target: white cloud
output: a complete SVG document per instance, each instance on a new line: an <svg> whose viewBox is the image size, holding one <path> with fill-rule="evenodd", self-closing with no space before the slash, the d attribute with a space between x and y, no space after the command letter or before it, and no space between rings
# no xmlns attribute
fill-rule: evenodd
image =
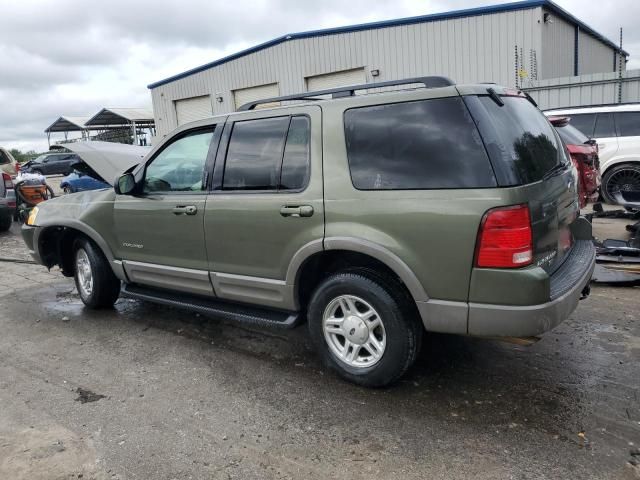
<svg viewBox="0 0 640 480"><path fill-rule="evenodd" d="M1 0L0 15L3 24L0 30L0 106L0 145L11 147L46 149L46 136L42 131L60 115L91 115L104 106L151 106L148 84L286 33L438 12L482 5L491 0L438 0L434 1L402 0L391 2L380 0L328 0L313 3L297 0L259 0L255 1L189 0L174 2L115 0L89 3L79 0ZM640 35L633 24L640 15L640 2L605 0L595 10L576 0L558 0L560 5L612 40L617 38L620 22L625 27L626 49L631 52L640 51ZM640 68L640 62L633 57L628 68Z"/></svg>

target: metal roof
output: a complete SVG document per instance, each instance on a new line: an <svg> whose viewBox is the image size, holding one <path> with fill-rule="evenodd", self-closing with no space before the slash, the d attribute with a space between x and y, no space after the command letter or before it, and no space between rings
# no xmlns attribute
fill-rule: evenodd
<svg viewBox="0 0 640 480"><path fill-rule="evenodd" d="M626 56L630 55L625 50L621 50L617 45L550 0L527 0L482 7L477 7L447 12L390 20L347 26L287 34L212 62L197 67L148 85L149 90L226 63L250 54L263 50L287 41L308 38L367 30L422 23L451 19L542 7L547 9L571 23L578 26L582 30Z"/></svg>
<svg viewBox="0 0 640 480"><path fill-rule="evenodd" d="M135 121L138 124L150 124L154 123L153 111L142 108L104 108L88 120L85 124L88 127L115 125L128 125Z"/></svg>
<svg viewBox="0 0 640 480"><path fill-rule="evenodd" d="M59 132L82 131L86 129L85 124L89 119L90 117L61 116L46 129L44 133Z"/></svg>

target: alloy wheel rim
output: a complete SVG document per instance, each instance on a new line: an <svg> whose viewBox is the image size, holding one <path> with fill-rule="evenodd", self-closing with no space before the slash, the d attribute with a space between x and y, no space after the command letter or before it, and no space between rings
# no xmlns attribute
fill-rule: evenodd
<svg viewBox="0 0 640 480"><path fill-rule="evenodd" d="M607 192L613 199L613 195L618 192L625 193L629 192L631 193L640 192L640 170L632 169L624 170L614 173L607 184Z"/></svg>
<svg viewBox="0 0 640 480"><path fill-rule="evenodd" d="M86 298L91 295L93 288L93 278L90 261L86 252L84 249L80 248L76 254L76 270L78 278L78 287L82 296Z"/></svg>
<svg viewBox="0 0 640 480"><path fill-rule="evenodd" d="M354 295L340 295L331 301L326 308L323 315L322 326L326 342L332 352L339 361L351 367L364 368L374 365L380 361L385 351L387 342L386 333L382 319L378 313L368 302Z"/></svg>

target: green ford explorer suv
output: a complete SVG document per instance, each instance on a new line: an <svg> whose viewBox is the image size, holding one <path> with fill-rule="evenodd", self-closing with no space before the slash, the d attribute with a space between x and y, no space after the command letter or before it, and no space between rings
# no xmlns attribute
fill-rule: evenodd
<svg viewBox="0 0 640 480"><path fill-rule="evenodd" d="M111 189L68 195L47 201L33 211L22 234L35 259L47 267L59 265L65 275L74 276L82 300L90 308L110 307L120 295L192 309L220 318L257 325L292 327L306 320L311 338L325 363L348 380L367 386L383 386L398 379L416 359L424 331L491 337L527 337L547 332L568 317L587 293L595 259L590 223L579 216L576 173L556 132L529 98L520 92L493 85L456 85L441 76L375 84L375 88L396 85L392 91L355 95L356 90L372 89L369 84L269 99L242 106L239 111L182 126L155 146L139 165L122 174ZM262 102L284 102L284 106L254 109Z"/></svg>

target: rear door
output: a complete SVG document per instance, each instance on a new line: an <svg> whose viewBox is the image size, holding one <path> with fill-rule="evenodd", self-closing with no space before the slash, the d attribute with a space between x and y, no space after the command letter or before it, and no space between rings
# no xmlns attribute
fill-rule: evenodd
<svg viewBox="0 0 640 480"><path fill-rule="evenodd" d="M593 137L597 140L599 151L600 162L603 167L603 172L606 168L607 164L613 157L617 155L619 147L614 118L614 114L609 112L603 112L596 115L595 127Z"/></svg>
<svg viewBox="0 0 640 480"><path fill-rule="evenodd" d="M294 256L302 247L321 248L324 231L324 217L321 130L321 110L317 105L273 110L268 112L252 111L231 116L225 127L214 170L214 190L207 200L205 223L206 244L213 284L217 296L247 303L257 303L285 309L294 309L292 282L287 283L286 273Z"/></svg>
<svg viewBox="0 0 640 480"><path fill-rule="evenodd" d="M636 162L640 161L640 111L638 112L619 112L615 113L615 119L618 138L618 156L627 160Z"/></svg>

